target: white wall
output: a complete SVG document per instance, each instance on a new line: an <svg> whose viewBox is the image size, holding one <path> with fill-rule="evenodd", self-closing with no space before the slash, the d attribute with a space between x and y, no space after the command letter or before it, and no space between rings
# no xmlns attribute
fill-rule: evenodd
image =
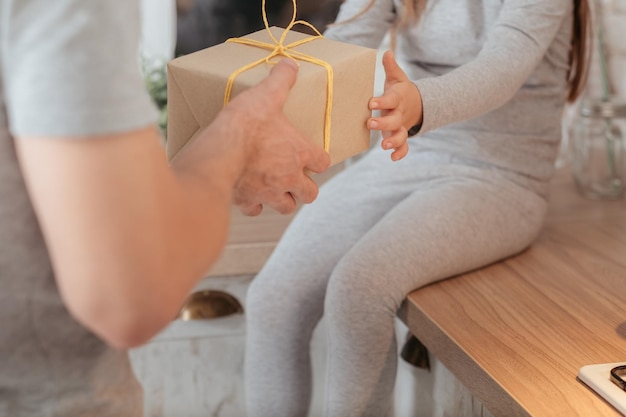
<svg viewBox="0 0 626 417"><path fill-rule="evenodd" d="M612 81L612 86L616 95L626 99L626 0L598 0L603 10L602 18L605 26L605 40L607 47L608 71ZM588 91L591 95L598 96L602 93L598 60L599 60L597 43L594 43L592 58L588 83ZM595 0L589 0L593 4Z"/></svg>
<svg viewBox="0 0 626 417"><path fill-rule="evenodd" d="M605 6L605 20L607 28L607 40L609 51L610 69L617 95L626 99L626 0L604 0Z"/></svg>
<svg viewBox="0 0 626 417"><path fill-rule="evenodd" d="M142 52L147 59L158 61L166 61L173 58L176 39L176 0L141 0L142 14Z"/></svg>

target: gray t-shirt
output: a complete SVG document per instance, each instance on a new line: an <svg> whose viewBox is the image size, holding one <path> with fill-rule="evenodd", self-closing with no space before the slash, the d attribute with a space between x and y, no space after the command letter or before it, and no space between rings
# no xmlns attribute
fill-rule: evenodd
<svg viewBox="0 0 626 417"><path fill-rule="evenodd" d="M48 416L142 416L142 399L140 387L131 371L126 352L113 350L77 323L66 310L59 295L44 243L24 185L14 150L13 135L78 136L119 132L147 126L156 122L156 112L143 85L138 62L139 3L131 0L1 0L0 5L0 417Z"/></svg>
<svg viewBox="0 0 626 417"><path fill-rule="evenodd" d="M552 175L561 137L561 117L566 98L572 28L573 2L569 0L428 0L418 23L398 31L396 58L409 77L418 87L422 95L424 116L422 130L409 145L446 153L469 164L492 165L514 173L512 181L526 180L524 184L542 194L547 193L547 183ZM397 16L404 8L404 0L377 0L364 16L349 23L333 26L325 32L326 37L376 48ZM347 0L342 6L338 20L346 20L364 9L371 0Z"/></svg>

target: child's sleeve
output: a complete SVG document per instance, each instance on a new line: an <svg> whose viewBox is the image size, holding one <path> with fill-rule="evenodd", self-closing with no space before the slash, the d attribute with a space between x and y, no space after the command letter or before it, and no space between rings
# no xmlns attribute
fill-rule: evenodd
<svg viewBox="0 0 626 417"><path fill-rule="evenodd" d="M573 14L572 0L509 0L504 2L495 26L490 30L482 49L475 59L442 76L422 79L415 81L423 100L423 122L419 135L445 125L470 119L500 107L512 98L540 63L565 19ZM563 48L569 48L570 44L562 44Z"/></svg>
<svg viewBox="0 0 626 417"><path fill-rule="evenodd" d="M325 31L324 35L330 39L359 45L372 48L378 48L395 19L395 9L393 4L393 0L376 0L372 2L369 0L346 0L341 6L335 24L331 26ZM354 20L349 20L356 16L360 16ZM368 8L369 3L373 4ZM365 11L361 16L358 15Z"/></svg>

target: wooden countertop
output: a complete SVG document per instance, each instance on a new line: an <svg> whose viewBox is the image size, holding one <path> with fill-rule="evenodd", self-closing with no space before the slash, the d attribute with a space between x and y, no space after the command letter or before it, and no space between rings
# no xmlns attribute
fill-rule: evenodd
<svg viewBox="0 0 626 417"><path fill-rule="evenodd" d="M555 416L572 417L621 416L616 410L577 379L578 369L584 365L626 361L626 199L615 202L588 200L577 194L568 171L562 170L555 176L546 226L541 236L529 249L519 255L477 271L424 287L409 295L400 315L409 328L464 384L496 416Z"/></svg>

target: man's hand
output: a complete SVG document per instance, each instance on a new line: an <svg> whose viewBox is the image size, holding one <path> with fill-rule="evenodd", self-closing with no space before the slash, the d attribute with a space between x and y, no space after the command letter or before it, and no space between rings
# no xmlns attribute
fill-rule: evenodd
<svg viewBox="0 0 626 417"><path fill-rule="evenodd" d="M421 96L417 88L408 78L396 62L392 52L388 51L383 55L383 64L386 76L383 96L371 98L369 106L371 110L380 110L380 117L371 118L368 122L368 127L373 130L383 130L383 138L382 145L383 149L395 149L390 158L395 161L403 158L408 152L408 129L421 122L423 113Z"/></svg>
<svg viewBox="0 0 626 417"><path fill-rule="evenodd" d="M310 203L317 197L318 185L305 173L309 171L318 173L323 171L329 166L330 160L329 155L309 140L290 123L282 111L290 90L295 83L297 75L297 66L293 60L284 59L272 69L269 76L257 86L247 90L236 97L224 110L235 125L244 129L246 151L244 168L235 185L234 201L246 215L259 215L265 203L282 214L292 213L296 208L297 202Z"/></svg>

